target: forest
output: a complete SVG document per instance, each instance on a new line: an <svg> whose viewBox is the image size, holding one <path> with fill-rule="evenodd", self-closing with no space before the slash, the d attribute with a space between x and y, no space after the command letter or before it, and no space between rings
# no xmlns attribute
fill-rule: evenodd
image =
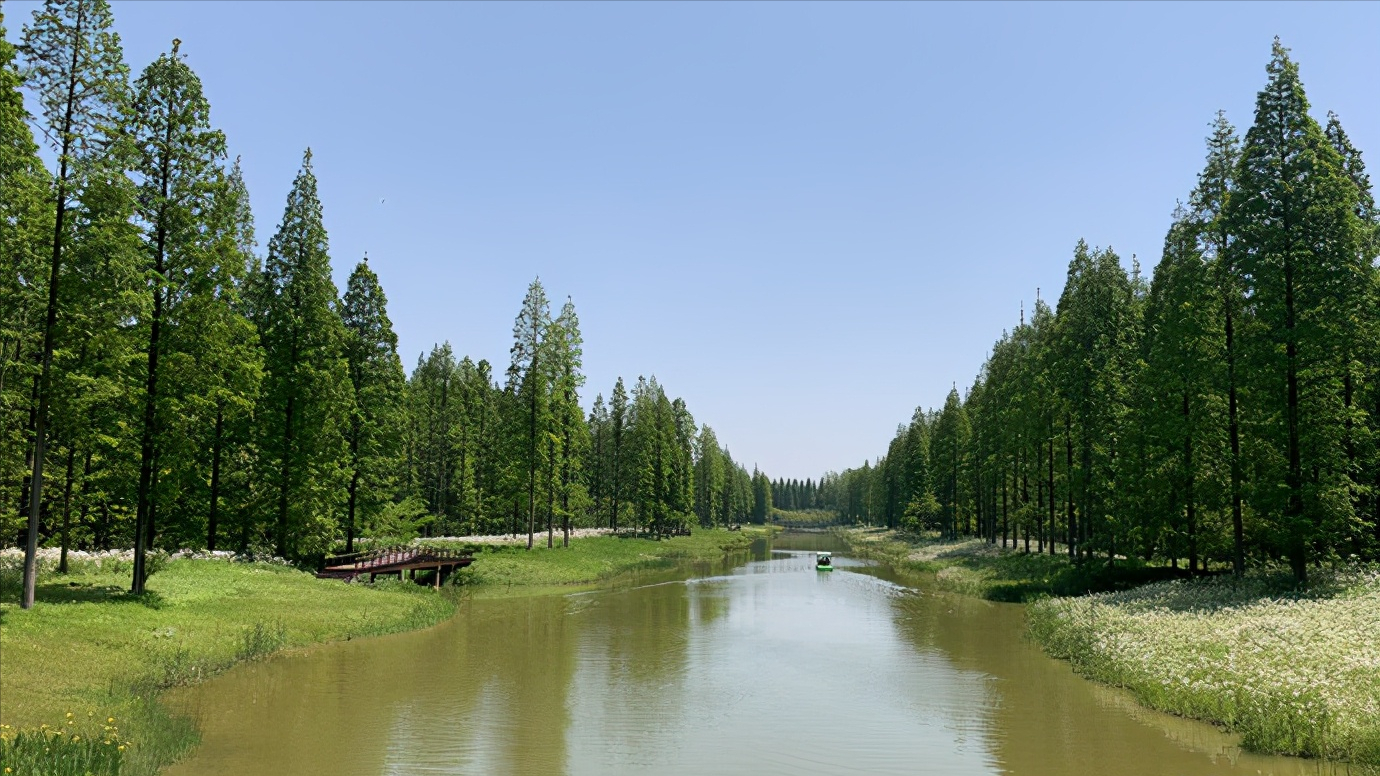
<svg viewBox="0 0 1380 776"><path fill-rule="evenodd" d="M449 343L438 344L406 375L378 276L363 258L340 293L332 278L328 235L309 148L286 199L283 215L261 253L238 158L230 161L200 81L173 40L169 50L134 76L125 59L105 0L49 0L24 27L17 46L0 39L0 444L0 541L27 546L24 605L33 603L33 550L40 543L68 548L135 547L131 590L142 592L152 549L203 548L308 561L367 536L379 540L459 534L527 533L529 549L537 535L597 524L660 535L766 518L771 492L764 474L750 473L652 377L615 385L583 412L582 340L574 304L568 298L555 313L540 280L531 282L515 320L510 362L500 376L489 361L457 356ZM23 103L26 89L40 108L31 116ZM39 154L41 141L52 153L52 170Z"/></svg>
<svg viewBox="0 0 1380 776"><path fill-rule="evenodd" d="M1211 125L1205 163L1193 190L1175 206L1159 262L1149 280L1110 249L1077 244L1056 307L1037 296L1032 312L995 342L976 378L962 395L955 386L940 409L918 409L897 431L883 456L813 482L777 481L777 490L802 508L833 508L846 520L976 537L1073 558L1184 563L1189 573L1230 570L1239 576L1250 565L1282 563L1302 582L1317 565L1380 558L1380 217L1361 156L1332 112L1323 124L1312 117L1296 64L1277 38L1252 123L1243 138L1220 111Z"/></svg>

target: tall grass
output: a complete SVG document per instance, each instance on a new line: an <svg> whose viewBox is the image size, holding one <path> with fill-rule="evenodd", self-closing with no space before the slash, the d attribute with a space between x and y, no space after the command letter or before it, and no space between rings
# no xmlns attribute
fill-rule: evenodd
<svg viewBox="0 0 1380 776"><path fill-rule="evenodd" d="M1286 575L1261 575L1240 581L1227 578L1159 583L1128 591L1077 598L1051 598L1028 607L1029 631L1051 656L1067 659L1080 674L1130 690L1143 704L1159 710L1217 723L1241 734L1244 746L1257 751L1319 757L1380 766L1380 571L1355 570L1317 575L1307 590L1296 590Z"/></svg>

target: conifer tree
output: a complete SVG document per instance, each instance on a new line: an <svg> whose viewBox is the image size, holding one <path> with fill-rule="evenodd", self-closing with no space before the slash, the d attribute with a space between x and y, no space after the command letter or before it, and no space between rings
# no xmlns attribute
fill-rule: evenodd
<svg viewBox="0 0 1380 776"><path fill-rule="evenodd" d="M1198 250L1209 264L1218 299L1218 327L1222 336L1220 381L1217 392L1225 395L1233 537L1233 570L1238 577L1245 572L1245 541L1243 500L1244 475L1241 445L1240 403L1242 368L1239 332L1243 319L1244 295L1227 251L1230 240L1229 226L1224 214L1240 155L1239 140L1223 112L1219 111L1213 124L1213 132L1207 141L1208 149L1206 164L1190 197L1191 216L1196 226Z"/></svg>
<svg viewBox="0 0 1380 776"><path fill-rule="evenodd" d="M30 467L22 465L29 445L30 416L37 409L31 400L38 371L35 355L42 349L42 318L46 296L45 250L52 240L50 177L39 158L20 89L22 78L17 66L15 49L4 37L3 11L0 7L0 486L6 506L0 509L0 531L6 537L15 535L21 524L9 521L11 486L23 491ZM27 510L27 503L18 503L12 513L17 517Z"/></svg>
<svg viewBox="0 0 1380 776"><path fill-rule="evenodd" d="M131 114L134 169L139 185L137 217L143 228L150 303L141 323L147 334L140 446L141 451L132 591L141 594L147 576L144 569L145 552L154 545L158 501L155 468L165 466L161 428L169 424L169 397L160 395L160 358L167 347L164 328L175 307L189 300L194 282L208 274L208 254L200 243L202 216L210 209L218 163L225 153L224 135L210 128L209 105L203 96L200 81L178 54L179 42L174 40L172 50L147 67L134 84ZM187 342L194 353L201 343Z"/></svg>
<svg viewBox="0 0 1380 776"><path fill-rule="evenodd" d="M206 545L209 550L217 549L222 509L227 491L235 492L232 503L243 536L244 521L257 506L249 494L254 490L252 419L263 376L263 355L257 330L247 316L243 293L256 261L253 220L238 158L227 175L216 173L211 203L200 236L203 268L189 280L187 300L170 314L169 350L172 358L168 371L173 382L182 385L171 413L176 434L200 455L184 476L195 483L206 482ZM200 460L209 451L210 461Z"/></svg>
<svg viewBox="0 0 1380 776"><path fill-rule="evenodd" d="M1148 521L1163 515L1173 518L1163 529L1168 534L1153 538L1165 543L1170 558L1187 557L1190 571L1197 571L1205 538L1201 529L1205 508L1215 509L1215 494L1221 491L1213 475L1220 470L1219 430L1224 428L1216 392L1223 339L1219 326L1222 319L1211 272L1198 247L1197 224L1186 211L1179 210L1166 238L1163 257L1156 269L1147 308L1145 377L1137 383L1144 391L1138 409L1149 445L1149 471L1159 474L1152 507L1142 513Z"/></svg>
<svg viewBox="0 0 1380 776"><path fill-rule="evenodd" d="M620 501L626 493L628 453L627 445L628 413L628 397L623 380L619 376L611 395L609 425L609 461L610 529L616 531L619 517Z"/></svg>
<svg viewBox="0 0 1380 776"><path fill-rule="evenodd" d="M722 501L719 497L725 486L725 460L714 431L708 424L703 424L696 442L697 453L694 466L695 484L695 507L701 527L712 528L719 524L728 522L728 515L724 514Z"/></svg>
<svg viewBox="0 0 1380 776"><path fill-rule="evenodd" d="M274 532L275 552L288 558L324 551L335 534L337 509L344 490L348 452L345 439L353 399L344 349L346 333L337 310L337 290L331 278L327 236L322 220L322 211L309 149L289 194L282 221L269 244L265 272L267 304L263 337L265 356L265 405L260 415L263 422L263 454L277 490Z"/></svg>
<svg viewBox="0 0 1380 776"><path fill-rule="evenodd" d="M550 368L546 338L551 322L549 304L540 280L536 279L530 284L514 326L514 343L510 351L511 362L508 372L508 384L520 401L516 409L520 412L524 443L519 460L525 481L528 530L528 550L533 548L536 520L538 474L546 464L549 451L545 438L551 427Z"/></svg>
<svg viewBox="0 0 1380 776"><path fill-rule="evenodd" d="M568 297L553 325L552 350L555 375L552 400L553 407L554 435L559 437L559 486L563 531L563 546L569 547L572 493L579 486L574 477L580 466L587 428L583 424L583 415L579 403L579 390L586 380L582 372L583 342L579 327L579 321L572 301ZM576 497L576 503L581 501L582 490Z"/></svg>
<svg viewBox="0 0 1380 776"><path fill-rule="evenodd" d="M1329 113L1325 133L1329 143L1340 157L1343 171L1356 188L1356 216L1361 221L1360 264L1364 277L1359 284L1370 291L1362 302L1357 318L1349 328L1348 366L1345 377L1344 392L1347 420L1345 444L1354 500L1360 509L1360 519L1369 525L1370 541L1380 550L1380 265L1380 213L1361 153L1352 143L1335 113ZM1360 549L1366 542L1358 536L1353 538L1353 549Z"/></svg>
<svg viewBox="0 0 1380 776"><path fill-rule="evenodd" d="M1305 580L1314 542L1342 531L1353 516L1343 445L1346 414L1342 387L1350 342L1349 327L1364 303L1364 270L1360 260L1363 231L1356 213L1358 192L1342 170L1342 161L1309 113L1297 66L1277 39L1268 69L1269 81L1257 98L1255 122L1247 134L1226 216L1233 239L1227 250L1247 297L1252 324L1245 333L1252 356L1252 410L1258 432L1260 486L1252 490L1260 513L1279 516L1274 524L1297 579Z"/></svg>
<svg viewBox="0 0 1380 776"><path fill-rule="evenodd" d="M352 552L359 519L370 522L391 498L400 444L400 412L404 377L401 362L397 354L397 339L386 311L386 298L377 276L369 266L366 256L351 273L340 309L346 332L345 350L354 401L346 433L349 449L346 519L346 553Z"/></svg>
<svg viewBox="0 0 1380 776"><path fill-rule="evenodd" d="M86 182L104 177L105 169L119 154L107 154L114 135L112 125L125 98L128 75L108 4L105 0L47 0L24 30L21 50L25 63L25 80L34 87L40 107L39 124L58 161L54 184L54 217L47 285L47 295L33 429L32 471L28 497L28 531L21 607L32 607L36 574L36 553L42 495L48 419L52 388L52 365L60 295L59 286L67 228L65 217L73 201L81 199Z"/></svg>

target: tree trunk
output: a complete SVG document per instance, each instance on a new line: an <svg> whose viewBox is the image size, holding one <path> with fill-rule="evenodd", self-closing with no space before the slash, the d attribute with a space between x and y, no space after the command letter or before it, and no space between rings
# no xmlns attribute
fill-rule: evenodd
<svg viewBox="0 0 1380 776"><path fill-rule="evenodd" d="M68 445L63 502L63 518L60 536L60 555L59 572L64 574L68 573L68 557L70 530L71 504L73 485L74 481L75 443L69 441Z"/></svg>
<svg viewBox="0 0 1380 776"><path fill-rule="evenodd" d="M1049 497L1047 506L1049 533L1048 551L1051 556L1055 555L1056 517L1055 465L1054 432L1054 426L1051 418L1047 463L1048 468L1047 473L1048 493Z"/></svg>
<svg viewBox="0 0 1380 776"><path fill-rule="evenodd" d="M21 607L27 609L34 605L37 567L36 557L40 518L48 410L50 405L52 360L55 342L64 219L66 209L68 161L71 148L72 126L78 85L77 81L78 47L74 45L63 120L61 129L62 145L59 155L59 171L57 183L55 224L50 264L48 295L39 381L38 408L34 418L34 435L31 480L29 491L29 515L22 586ZM78 3L73 37L80 40L85 19L85 6Z"/></svg>
<svg viewBox="0 0 1380 776"><path fill-rule="evenodd" d="M214 432L212 452L212 467L210 487L210 501L208 515L207 551L215 551L216 545L218 523L221 459L222 455L224 415L222 407L218 402Z"/></svg>
<svg viewBox="0 0 1380 776"><path fill-rule="evenodd" d="M1077 546L1078 532L1074 496L1073 439L1071 423L1071 416L1066 413L1065 418L1066 458L1066 511L1067 549L1070 559L1077 559Z"/></svg>
<svg viewBox="0 0 1380 776"><path fill-rule="evenodd" d="M289 395L285 404L282 463L280 475L279 496L276 531L276 553L281 557L288 558L288 506L293 453L292 448L295 435L295 396Z"/></svg>
<svg viewBox="0 0 1380 776"><path fill-rule="evenodd" d="M1185 491L1189 558L1189 573L1196 573L1197 567L1196 507L1194 494L1195 476L1193 460L1193 447L1191 430L1189 393L1185 391L1182 397L1182 412L1185 424L1184 453Z"/></svg>
<svg viewBox="0 0 1380 776"><path fill-rule="evenodd" d="M1299 428L1299 408L1296 329L1294 302L1294 269L1290 247L1286 241L1284 257L1285 298L1286 374L1286 413L1288 466L1286 482L1289 492L1286 514L1290 535L1290 564L1298 581L1303 584L1307 578L1308 545L1302 524L1304 517L1302 470ZM1286 234L1289 227L1287 218L1284 227Z"/></svg>
<svg viewBox="0 0 1380 776"><path fill-rule="evenodd" d="M358 416L352 420L352 431L350 439L351 469L351 477L347 489L346 554L353 553L358 488L360 476L359 446L360 426Z"/></svg>

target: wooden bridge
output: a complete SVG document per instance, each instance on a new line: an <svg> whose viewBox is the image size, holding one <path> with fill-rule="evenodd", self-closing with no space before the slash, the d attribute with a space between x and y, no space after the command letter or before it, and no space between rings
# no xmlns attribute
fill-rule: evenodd
<svg viewBox="0 0 1380 776"><path fill-rule="evenodd" d="M432 581L433 587L439 588L445 576L472 563L474 557L452 550L412 547L388 547L345 555L325 558L324 569L316 574L318 578L339 579L349 582L368 574L370 583L381 575L397 574L402 580L404 572L415 581L417 570L433 570L434 574Z"/></svg>

